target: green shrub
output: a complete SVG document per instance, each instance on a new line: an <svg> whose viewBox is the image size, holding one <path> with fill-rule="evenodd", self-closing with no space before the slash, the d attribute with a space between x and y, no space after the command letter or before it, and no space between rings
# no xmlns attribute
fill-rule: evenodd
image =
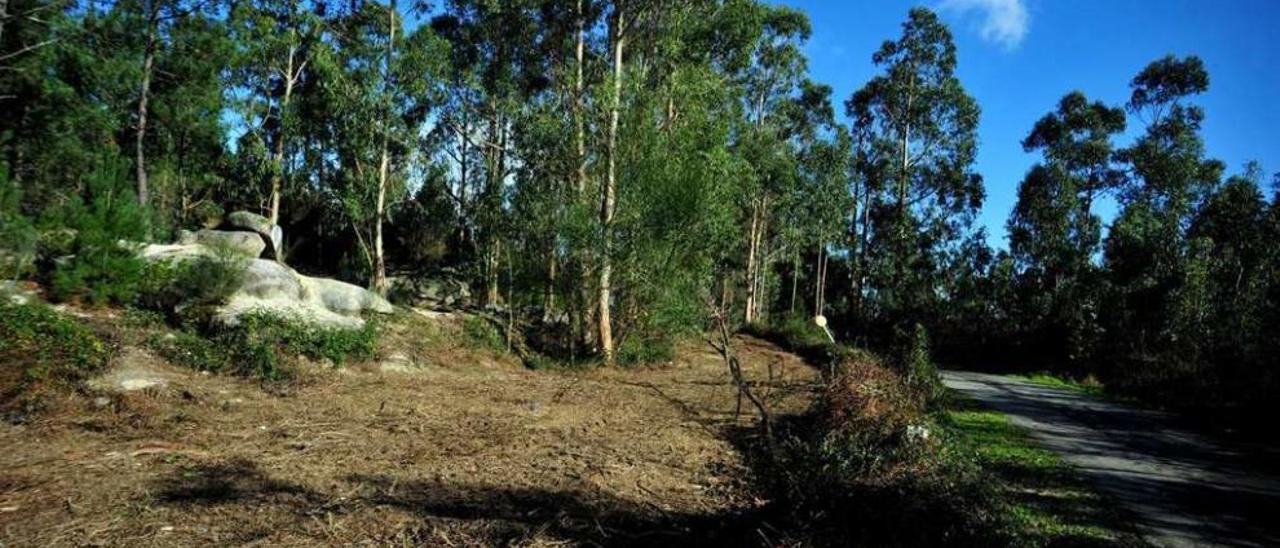
<svg viewBox="0 0 1280 548"><path fill-rule="evenodd" d="M242 285L250 259L226 247L213 247L213 254L186 261L156 261L146 266L144 279L138 293L138 304L145 308L173 315L189 307L214 307L224 304Z"/></svg>
<svg viewBox="0 0 1280 548"><path fill-rule="evenodd" d="M124 324L131 327L142 328L146 328L159 327L164 325L166 321L166 317L160 312L130 306L123 309L121 313L121 319Z"/></svg>
<svg viewBox="0 0 1280 548"><path fill-rule="evenodd" d="M34 266L37 238L37 232L29 219L22 215L19 206L21 198L21 190L9 181L7 167L0 163L0 280L16 280L31 273Z"/></svg>
<svg viewBox="0 0 1280 548"><path fill-rule="evenodd" d="M52 261L50 288L54 297L60 300L84 300L94 304L127 304L132 303L145 272L145 263L138 255L134 242L145 241L149 230L148 215L133 195L122 163L105 161L103 166L88 178L86 189L80 200L71 201L64 207L42 219L42 226L58 228L49 233L58 236L45 241L52 246L41 253Z"/></svg>
<svg viewBox="0 0 1280 548"><path fill-rule="evenodd" d="M223 347L216 342L189 332L179 332L165 337L159 337L153 340L152 344L163 357L170 361L199 371L222 372L232 370L233 357L236 353Z"/></svg>
<svg viewBox="0 0 1280 548"><path fill-rule="evenodd" d="M361 329L350 329L323 327L265 312L251 312L242 315L235 326L206 327L204 336L188 331L175 336L153 341L159 352L170 360L198 370L233 373L270 381L281 380L290 377L292 358L300 355L316 360L328 360L339 367L352 360L367 360L374 356L377 338L377 326L370 320Z"/></svg>
<svg viewBox="0 0 1280 548"><path fill-rule="evenodd" d="M648 363L666 363L674 360L676 353L676 342L672 337L652 334L634 334L625 338L616 350L616 360L619 365L630 365Z"/></svg>
<svg viewBox="0 0 1280 548"><path fill-rule="evenodd" d="M462 329L464 342L469 348L499 352L505 351L506 347L505 338L492 323L482 317L476 316L468 316L463 319Z"/></svg>
<svg viewBox="0 0 1280 548"><path fill-rule="evenodd" d="M844 359L810 413L784 425L777 448L762 476L791 513L811 544L917 546L946 544L965 545L990 545L1003 543L995 536L1000 518L993 503L993 492L969 457L953 448L924 405L924 401L899 372L875 362ZM855 352L838 351L836 355L860 355Z"/></svg>
<svg viewBox="0 0 1280 548"><path fill-rule="evenodd" d="M797 315L787 315L780 322L767 329L772 331L789 342L792 347L821 347L830 343L826 333L809 318Z"/></svg>
<svg viewBox="0 0 1280 548"><path fill-rule="evenodd" d="M928 333L922 325L917 323L914 327L908 344L904 345L899 361L905 375L907 384L923 396L926 403L932 406L941 401L945 393L945 388L942 383L936 366L931 357Z"/></svg>
<svg viewBox="0 0 1280 548"><path fill-rule="evenodd" d="M60 382L76 382L105 367L111 356L110 347L92 331L72 318L67 317L43 304L15 305L0 301L0 388L4 391L0 399L0 404L7 404L35 384L43 381Z"/></svg>

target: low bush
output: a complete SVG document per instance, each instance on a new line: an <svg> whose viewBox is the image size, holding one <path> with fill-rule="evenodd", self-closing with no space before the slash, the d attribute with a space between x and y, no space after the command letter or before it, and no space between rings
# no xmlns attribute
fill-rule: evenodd
<svg viewBox="0 0 1280 548"><path fill-rule="evenodd" d="M18 305L0 302L0 388L0 407L8 408L17 401L23 399L39 384L69 384L78 382L106 366L111 356L111 347L87 327L43 304Z"/></svg>
<svg viewBox="0 0 1280 548"><path fill-rule="evenodd" d="M491 322L480 316L469 315L464 318L462 325L463 342L469 347L475 349L488 350L496 352L503 352L506 348L505 338Z"/></svg>
<svg viewBox="0 0 1280 548"><path fill-rule="evenodd" d="M355 329L323 327L265 312L251 312L241 316L235 326L205 326L203 335L187 331L171 337L157 339L153 343L161 354L170 360L198 370L233 373L269 381L283 380L291 377L294 357L303 356L315 360L326 360L339 367L353 360L367 360L374 356L378 330L372 321L366 322L363 328Z"/></svg>
<svg viewBox="0 0 1280 548"><path fill-rule="evenodd" d="M898 364L909 386L922 396L926 405L935 410L945 397L945 391L938 370L932 359L928 334L923 325L916 323L908 337L903 337L904 342L899 351Z"/></svg>
<svg viewBox="0 0 1280 548"><path fill-rule="evenodd" d="M153 339L152 346L165 358L171 362L180 364L199 371L219 372L230 371L234 362L235 352L230 352L214 341L190 332L180 332Z"/></svg>
<svg viewBox="0 0 1280 548"><path fill-rule="evenodd" d="M812 319L796 315L788 315L775 324L768 326L756 326L756 331L770 332L773 337L779 337L787 342L791 347L822 347L831 343L820 326L815 324Z"/></svg>
<svg viewBox="0 0 1280 548"><path fill-rule="evenodd" d="M164 313L172 318L180 317L184 310L191 307L211 307L223 304L242 286L249 259L226 247L213 247L213 254L186 261L158 261L147 265L137 300L139 306Z"/></svg>
<svg viewBox="0 0 1280 548"><path fill-rule="evenodd" d="M775 452L762 460L766 463L759 475L789 514L792 533L801 544L903 546L948 544L971 545L1003 544L998 507L993 504L993 490L971 456L957 448L940 425L933 401L944 398L941 386L930 383L937 375L928 358L927 339L919 329L899 357L888 364L868 352L829 342L816 325L794 318L779 324L751 326L749 331L806 357L811 363L824 365L824 388L808 413L780 423Z"/></svg>
<svg viewBox="0 0 1280 548"><path fill-rule="evenodd" d="M673 337L659 334L636 334L625 338L617 349L615 358L617 363L624 366L648 363L669 363L675 359L676 351L676 343Z"/></svg>

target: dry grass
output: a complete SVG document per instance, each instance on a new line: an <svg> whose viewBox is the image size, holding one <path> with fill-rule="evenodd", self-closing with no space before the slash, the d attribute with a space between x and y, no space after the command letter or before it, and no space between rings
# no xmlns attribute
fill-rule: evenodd
<svg viewBox="0 0 1280 548"><path fill-rule="evenodd" d="M419 370L384 373L376 362L338 371L310 368L290 389L266 391L254 382L173 369L170 387L112 399L104 406L83 394L66 394L59 411L32 424L0 427L0 545L381 545L644 545L692 542L696 539L767 538L767 532L734 527L734 519L764 505L749 486L749 472L736 442L754 419L746 409L735 418L735 389L718 356L705 344L689 344L674 367L557 373L526 371L509 358L450 344L448 318L401 318L391 325L380 358L407 356ZM817 374L797 358L757 339L743 339L739 347L747 374L780 414L800 412L810 404Z"/></svg>

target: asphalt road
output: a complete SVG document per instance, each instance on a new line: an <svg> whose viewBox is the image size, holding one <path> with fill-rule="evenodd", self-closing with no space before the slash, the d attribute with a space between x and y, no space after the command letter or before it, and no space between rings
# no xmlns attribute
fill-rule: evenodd
<svg viewBox="0 0 1280 548"><path fill-rule="evenodd" d="M1062 456L1102 492L1130 511L1145 539L1159 546L1280 546L1280 476L1260 471L1278 463L1280 453L1260 447L1220 441L1177 427L1175 418L1164 413L1139 409L1079 393L1040 386L1022 379L980 373L947 371L942 374L946 385L987 407L1005 413L1016 424L1028 430L1038 443Z"/></svg>

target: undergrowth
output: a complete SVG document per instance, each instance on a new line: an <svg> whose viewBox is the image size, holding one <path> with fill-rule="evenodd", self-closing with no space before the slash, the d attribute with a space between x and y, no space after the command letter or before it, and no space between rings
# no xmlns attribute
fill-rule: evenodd
<svg viewBox="0 0 1280 548"><path fill-rule="evenodd" d="M324 327L266 312L257 311L243 314L234 325L207 325L200 332L188 330L170 336L154 339L153 346L169 360L197 370L230 373L271 381L285 380L293 375L295 356L301 356L342 366L349 362L367 360L374 356L377 338L377 326L369 320L359 329Z"/></svg>
<svg viewBox="0 0 1280 548"><path fill-rule="evenodd" d="M1111 533L1105 505L1073 479L1067 466L1050 453L1037 448L1001 415L967 410L946 391L929 356L927 334L919 327L903 334L891 360L881 360L867 352L828 342L817 326L793 320L777 326L753 326L751 330L823 366L825 387L808 414L785 422L773 455L761 459L766 465L758 475L786 510L792 535L801 544L898 546L965 545L1126 544L1124 536ZM1028 502L1021 492L1060 489L1095 510L1088 522L1069 522L1061 518L1062 507Z"/></svg>
<svg viewBox="0 0 1280 548"><path fill-rule="evenodd" d="M87 327L70 317L64 315L43 304L34 303L19 305L0 301L0 402L0 407L10 412L30 413L40 406L40 394L44 388L77 383L105 367L111 357L112 347Z"/></svg>
<svg viewBox="0 0 1280 548"><path fill-rule="evenodd" d="M503 334L488 320L479 316L469 315L464 318L462 325L462 332L464 343L470 348L480 350L487 350L495 352L503 352L506 348L506 342Z"/></svg>

